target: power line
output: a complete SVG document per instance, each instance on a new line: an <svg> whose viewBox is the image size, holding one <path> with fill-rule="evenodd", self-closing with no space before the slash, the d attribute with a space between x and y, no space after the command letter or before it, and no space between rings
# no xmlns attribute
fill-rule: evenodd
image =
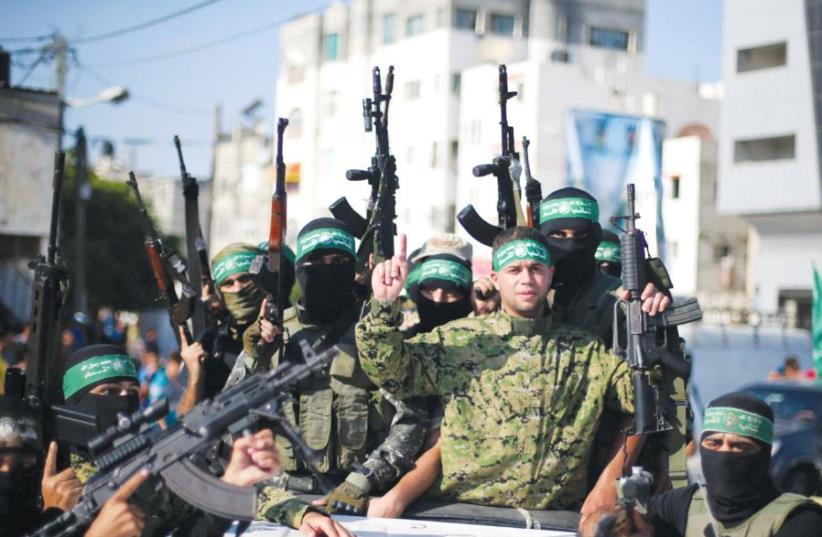
<svg viewBox="0 0 822 537"><path fill-rule="evenodd" d="M176 51L134 58L124 61L95 65L95 67L120 67L163 60L189 54L210 48L230 42L274 28L282 24L290 18L276 21L262 26L238 33L213 41L180 49Z"/></svg>
<svg viewBox="0 0 822 537"><path fill-rule="evenodd" d="M175 105L162 102L147 96L129 91L129 99L139 102L166 112L185 115L204 116L210 117L212 113L204 110ZM75 60L75 63L78 69L90 75L103 86L115 86L116 84L93 69Z"/></svg>
<svg viewBox="0 0 822 537"><path fill-rule="evenodd" d="M26 37L0 37L0 41L10 42L25 41L41 41L49 38L52 36L49 34L43 34L45 35Z"/></svg>
<svg viewBox="0 0 822 537"><path fill-rule="evenodd" d="M96 35L70 40L74 44L82 44L89 43L120 36L156 25L203 8L220 1L221 0L207 0L175 12L134 25Z"/></svg>

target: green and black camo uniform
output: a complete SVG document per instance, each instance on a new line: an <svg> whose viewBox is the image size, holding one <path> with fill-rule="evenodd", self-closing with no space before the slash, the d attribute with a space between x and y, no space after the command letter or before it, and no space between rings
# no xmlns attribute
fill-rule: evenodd
<svg viewBox="0 0 822 537"><path fill-rule="evenodd" d="M299 341L305 341L319 352L333 345L338 347L339 353L327 368L317 372L296 387L292 404L285 409L291 422L299 426L306 444L317 454L317 468L321 475L336 485L342 482L357 464L362 464L379 484L380 488L385 489L414 466L415 457L421 449L430 420L424 401L400 399L378 389L361 369L354 337L354 328L362 307L358 304L349 308L331 325L313 325L306 311L299 306L287 310L283 318L286 335L285 360L303 361ZM275 491L282 492L281 487L306 493L321 493L310 473L298 458L289 442L278 435L277 440L284 474L272 484L262 488L262 493L277 498ZM256 359L255 338L246 332L244 349L229 380L232 385L253 372L269 370L277 365L277 354L268 359ZM258 519L272 520L269 502L265 497L259 497Z"/></svg>
<svg viewBox="0 0 822 537"><path fill-rule="evenodd" d="M608 351L595 336L545 317L535 320L515 318L503 312L455 321L404 342L399 327L401 320L398 304L372 301L369 314L358 323L356 334L363 368L378 385L399 396L441 395L446 413L442 426L442 479L435 487L438 494L455 501L536 509L568 509L580 507L585 495L587 467L593 443L593 434L605 409L624 414L633 413L633 396L628 365Z"/></svg>

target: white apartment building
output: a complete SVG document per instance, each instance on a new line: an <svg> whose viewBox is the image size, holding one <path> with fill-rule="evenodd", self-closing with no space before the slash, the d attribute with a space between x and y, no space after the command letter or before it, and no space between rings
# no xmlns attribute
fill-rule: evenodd
<svg viewBox="0 0 822 537"><path fill-rule="evenodd" d="M673 294L680 296L698 296L707 320L728 324L746 320L744 313L750 311L752 306L745 292L745 283L748 227L742 218L731 215L719 215L716 208L717 182L717 142L695 135L666 139L663 145L663 179L664 187L663 208L667 246L666 264L674 284Z"/></svg>
<svg viewBox="0 0 822 537"><path fill-rule="evenodd" d="M822 52L822 6L817 2L798 0L726 0L723 45L725 97L721 114L718 204L721 213L742 215L751 227L748 248L747 291L757 309L765 313L787 313L801 326L809 326L812 282L812 262L822 267L822 191L819 156L822 115L820 56Z"/></svg>
<svg viewBox="0 0 822 537"><path fill-rule="evenodd" d="M389 124L392 152L396 157L400 187L397 207L399 231L407 233L413 248L437 230L461 230L454 215L469 202L489 221L496 222L496 188L492 178L473 178L470 169L499 153L497 64L508 63L510 89L520 94L509 102L510 120L516 129L518 149L521 135L530 137L532 167L546 194L564 184L563 130L568 111L574 109L645 115L665 120L669 137L692 127L711 133L718 127L718 101L704 98L695 84L655 79L643 75L644 1L544 0L353 0L334 3L324 11L296 18L281 28L282 56L277 84L276 115L290 118L285 141L285 160L289 166L289 236L312 218L328 214L327 205L346 195L354 208L364 213L369 186L345 181L346 169L367 167L374 152L374 135L363 131L361 99L371 96L371 68L378 65L384 78L390 64L396 68ZM270 155L241 180L236 158L231 157L232 177L223 176L222 151L240 151L225 139L215 158L214 202L211 241L216 246L229 236L265 237L268 205L263 199L244 210L266 214L233 218L222 198L241 195L240 182L245 183L258 199L271 193ZM479 266L488 261L491 251L481 246L474 251Z"/></svg>

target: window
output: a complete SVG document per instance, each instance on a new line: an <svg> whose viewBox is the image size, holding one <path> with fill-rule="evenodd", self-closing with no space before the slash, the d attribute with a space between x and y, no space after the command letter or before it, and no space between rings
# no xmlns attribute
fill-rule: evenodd
<svg viewBox="0 0 822 537"><path fill-rule="evenodd" d="M331 91L324 95L321 104L321 115L326 118L332 117L336 115L336 108L337 92Z"/></svg>
<svg viewBox="0 0 822 537"><path fill-rule="evenodd" d="M737 50L737 72L739 73L782 66L786 65L787 51L787 42L783 42L761 46Z"/></svg>
<svg viewBox="0 0 822 537"><path fill-rule="evenodd" d="M737 163L791 159L795 158L795 135L788 135L774 137L735 141L734 146L734 162Z"/></svg>
<svg viewBox="0 0 822 537"><path fill-rule="evenodd" d="M335 33L324 35L323 40L322 49L324 61L333 61L339 59L339 34Z"/></svg>
<svg viewBox="0 0 822 537"><path fill-rule="evenodd" d="M460 96L461 84L461 73L457 72L451 74L450 90L453 96Z"/></svg>
<svg viewBox="0 0 822 537"><path fill-rule="evenodd" d="M628 51L630 38L629 32L621 30L592 27L590 33L590 45L602 48L608 48Z"/></svg>
<svg viewBox="0 0 822 537"><path fill-rule="evenodd" d="M476 30L477 10L458 8L454 11L453 27L456 29L472 31L472 32Z"/></svg>
<svg viewBox="0 0 822 537"><path fill-rule="evenodd" d="M679 199L680 195L680 176L676 175L671 177L671 195L672 199Z"/></svg>
<svg viewBox="0 0 822 537"><path fill-rule="evenodd" d="M302 112L299 108L295 108L290 111L288 115L289 123L289 127L286 132L288 136L295 138L299 138L302 134L303 124L303 116Z"/></svg>
<svg viewBox="0 0 822 537"><path fill-rule="evenodd" d="M410 17L406 19L406 36L409 37L422 33L423 29L423 15L419 14Z"/></svg>
<svg viewBox="0 0 822 537"><path fill-rule="evenodd" d="M406 99L410 100L418 98L420 94L420 80L413 80L405 83L404 90L404 95Z"/></svg>
<svg viewBox="0 0 822 537"><path fill-rule="evenodd" d="M512 36L514 32L514 18L512 15L508 15L492 13L490 17L490 22L489 31L494 34Z"/></svg>
<svg viewBox="0 0 822 537"><path fill-rule="evenodd" d="M387 14L383 16L382 33L382 44L390 44L396 41L396 14Z"/></svg>

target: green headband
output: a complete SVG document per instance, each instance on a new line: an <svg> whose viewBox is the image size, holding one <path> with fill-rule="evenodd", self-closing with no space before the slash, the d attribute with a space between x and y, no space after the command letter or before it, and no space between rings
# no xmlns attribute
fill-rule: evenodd
<svg viewBox="0 0 822 537"><path fill-rule="evenodd" d="M706 410L703 422L703 432L712 432L731 433L753 438L772 445L773 437L773 422L758 414L731 407L711 407Z"/></svg>
<svg viewBox="0 0 822 537"><path fill-rule="evenodd" d="M594 200L586 198L577 197L575 198L567 198L551 199L543 201L540 205L540 213L539 222L542 224L548 221L563 218L576 218L589 220L598 224L599 218L599 210L598 203Z"/></svg>
<svg viewBox="0 0 822 537"><path fill-rule="evenodd" d="M249 272L252 263L258 254L253 251L249 250L238 250L223 257L214 263L213 274L214 280L218 287L229 277L238 273Z"/></svg>
<svg viewBox="0 0 822 537"><path fill-rule="evenodd" d="M64 398L67 399L80 390L88 386L110 378L133 377L136 382L137 376L134 364L128 356L116 354L108 354L93 357L76 364L67 370L63 379L63 386Z"/></svg>
<svg viewBox="0 0 822 537"><path fill-rule="evenodd" d="M444 259L428 259L419 264L411 273L408 278L407 287L419 283L429 280L443 280L451 282L455 284L459 287L469 289L472 283L472 272L465 266L457 262Z"/></svg>
<svg viewBox="0 0 822 537"><path fill-rule="evenodd" d="M538 262L551 267L551 258L549 253L545 246L536 240L530 239L519 239L507 243L503 245L493 253L493 269L496 273L512 262L523 260L529 260Z"/></svg>
<svg viewBox="0 0 822 537"><path fill-rule="evenodd" d="M297 250L296 261L299 262L305 257L314 251L322 249L334 249L355 256L355 244L354 237L349 233L337 228L320 228L304 234L297 239Z"/></svg>
<svg viewBox="0 0 822 537"><path fill-rule="evenodd" d="M621 263L621 249L620 244L608 241L602 241L597 248L595 255L595 259L600 262L604 262Z"/></svg>

